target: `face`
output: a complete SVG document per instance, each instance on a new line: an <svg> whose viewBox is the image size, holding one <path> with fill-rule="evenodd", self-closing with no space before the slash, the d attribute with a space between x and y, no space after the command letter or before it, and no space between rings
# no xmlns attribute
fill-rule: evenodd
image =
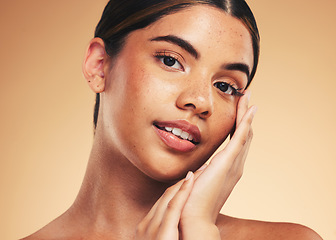
<svg viewBox="0 0 336 240"><path fill-rule="evenodd" d="M98 121L97 133L107 147L113 149L114 154L130 162L142 172L154 179L161 181L171 181L184 177L187 171L195 170L205 162L225 139L232 130L235 122L237 101L248 81L248 75L252 68L253 62L253 54L251 37L248 31L240 21L228 15L221 10L208 6L201 5L188 8L162 18L144 29L134 31L127 37L123 50L113 59L110 70L105 73L106 82L105 89L101 96L101 104Z"/></svg>

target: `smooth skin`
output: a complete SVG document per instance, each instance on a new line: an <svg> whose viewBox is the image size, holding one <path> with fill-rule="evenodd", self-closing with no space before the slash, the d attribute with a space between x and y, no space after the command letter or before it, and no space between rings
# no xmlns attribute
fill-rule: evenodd
<svg viewBox="0 0 336 240"><path fill-rule="evenodd" d="M230 84L233 88L244 89L247 83L248 75L238 69L227 67L233 63L243 64L251 70L253 63L253 52L250 34L240 21L215 8L203 5L188 8L162 18L144 29L134 31L128 36L121 52L116 56L108 56L105 51L104 42L97 37L90 42L83 64L83 72L91 89L96 93L100 93L101 103L93 146L83 184L74 204L61 216L37 232L26 239L72 239L146 239L167 240L182 239L186 240L209 239L276 239L321 239L314 231L300 225L280 223L270 223L234 218L219 214L219 212L242 175L245 161L252 138L252 121L257 107L248 107L249 92L245 91L243 97L232 94L231 87L227 89L218 87L218 83ZM170 148L161 140L153 129L155 121L172 121L181 119L197 126L202 136L200 143L190 152L179 152ZM168 41L155 41L151 39L167 35L176 36L191 44L198 51L198 58L179 45ZM208 167L204 164L234 128L234 124L237 128L227 146L213 158ZM174 58L173 64L167 63L167 57Z"/></svg>
<svg viewBox="0 0 336 240"><path fill-rule="evenodd" d="M226 147L213 158L209 166L197 171L195 176L189 172L186 179L182 183L180 182L169 189L164 194L153 207L149 213L139 225L137 235L141 235L138 239L179 239L179 231L177 230L179 225L182 239L221 239L219 230L216 226L216 221L220 210L234 187L242 175L243 171L243 167L252 138L252 132L251 123L256 110L256 107L247 108L248 104L248 94L240 102L238 108L237 129L230 142ZM158 237L152 237L153 235Z"/></svg>

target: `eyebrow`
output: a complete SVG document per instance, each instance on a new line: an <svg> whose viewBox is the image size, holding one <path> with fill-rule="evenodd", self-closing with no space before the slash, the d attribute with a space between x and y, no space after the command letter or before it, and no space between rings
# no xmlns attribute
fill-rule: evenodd
<svg viewBox="0 0 336 240"><path fill-rule="evenodd" d="M198 51L187 41L181 38L174 35L168 35L166 36L161 36L150 39L150 41L163 41L175 44L182 48L192 55L195 59L198 59L200 55Z"/></svg>
<svg viewBox="0 0 336 240"><path fill-rule="evenodd" d="M241 63L227 63L229 64L224 64L220 67L223 69L228 70L239 71L246 74L246 75L249 81L250 76L250 72L249 67L247 64Z"/></svg>
<svg viewBox="0 0 336 240"><path fill-rule="evenodd" d="M200 56L199 52L187 41L177 36L173 35L168 35L166 36L161 36L150 39L150 41L163 41L167 42L172 43L179 46L188 52L197 60ZM246 74L246 75L249 80L250 74L250 70L248 65L243 63L230 63L226 64L222 64L221 68L227 70L239 71Z"/></svg>

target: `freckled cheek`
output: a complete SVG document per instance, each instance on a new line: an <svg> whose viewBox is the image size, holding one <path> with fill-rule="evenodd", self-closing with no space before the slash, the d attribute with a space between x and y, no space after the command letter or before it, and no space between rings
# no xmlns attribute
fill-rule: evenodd
<svg viewBox="0 0 336 240"><path fill-rule="evenodd" d="M236 117L236 108L234 107L227 107L225 110L225 111L218 113L218 114L215 119L214 127L212 127L212 131L213 131L218 134L218 138L219 138L222 140L230 133L235 123Z"/></svg>

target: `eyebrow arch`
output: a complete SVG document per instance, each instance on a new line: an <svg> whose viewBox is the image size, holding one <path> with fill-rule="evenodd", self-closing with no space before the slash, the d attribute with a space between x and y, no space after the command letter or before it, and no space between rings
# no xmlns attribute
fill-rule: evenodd
<svg viewBox="0 0 336 240"><path fill-rule="evenodd" d="M250 76L250 72L249 67L247 64L241 63L228 63L230 64L225 64L221 66L222 69L229 70L239 71L246 74L246 75L249 80Z"/></svg>
<svg viewBox="0 0 336 240"><path fill-rule="evenodd" d="M165 41L179 46L185 50L189 53L196 59L198 59L200 55L198 51L187 41L181 38L174 35L168 35L166 36L161 36L150 39L150 41Z"/></svg>

